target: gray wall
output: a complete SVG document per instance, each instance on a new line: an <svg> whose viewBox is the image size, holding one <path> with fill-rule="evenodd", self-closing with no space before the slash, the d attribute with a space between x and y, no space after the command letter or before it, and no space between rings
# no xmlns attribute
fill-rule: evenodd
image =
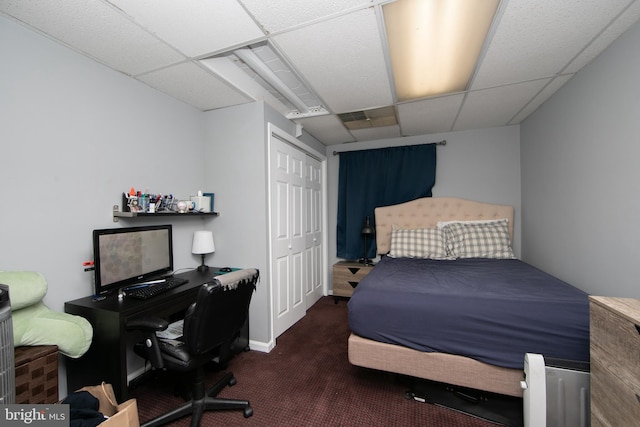
<svg viewBox="0 0 640 427"><path fill-rule="evenodd" d="M216 251L210 265L260 268L261 280L250 306L250 339L265 348L273 345L271 333L271 302L269 274L268 209L268 160L267 156L268 134L268 123L272 123L291 135L295 134L295 125L267 105L261 102L205 112L204 157L205 165L205 186L209 192L215 192L215 210L222 214L210 224L215 236ZM299 139L305 144L318 151L319 146L324 152L324 146L312 137L305 134Z"/></svg>
<svg viewBox="0 0 640 427"><path fill-rule="evenodd" d="M12 40L0 44L0 55L3 59L0 98L0 187L3 198L0 225L0 270L36 270L44 274L50 285L45 301L53 309L62 310L64 301L92 294L91 274L83 272L82 261L92 259L91 234L93 229L143 224L132 220L112 221L112 206L120 203L121 193L131 187L188 197L200 188L204 179L204 164L202 160L203 120L201 112L109 69L10 21L0 17L0 41ZM192 230L202 227L200 219L175 223L175 240L176 269L197 266L199 259L190 253Z"/></svg>
<svg viewBox="0 0 640 427"><path fill-rule="evenodd" d="M523 234L523 256L525 260L592 294L639 298L640 294L636 267L640 259L640 143L640 87L637 82L640 71L640 24L635 24L631 29L582 70L536 112L521 125Z"/></svg>
<svg viewBox="0 0 640 427"><path fill-rule="evenodd" d="M269 298L267 281L264 280L267 265L266 236L266 217L265 213L266 197L264 184L265 168L265 138L262 124L263 118L263 106L257 102L205 113L205 143L204 156L207 166L205 172L205 185L208 190L215 193L215 210L222 214L210 225L215 237L216 251L212 257L212 266L253 267L260 269L262 277L261 282L253 298L250 308L250 331L252 339L268 340ZM229 125L242 122L242 125Z"/></svg>
<svg viewBox="0 0 640 427"><path fill-rule="evenodd" d="M521 240L520 231L520 161L519 126L504 127L445 133L414 137L398 138L327 147L329 199L329 266L336 262L336 225L339 160L339 155L333 155L333 151L347 151L406 145L430 143L447 139L446 146L437 146L437 160L436 183L433 189L433 197L461 197L467 199L515 206L514 233L514 249L517 255L520 251Z"/></svg>
<svg viewBox="0 0 640 427"><path fill-rule="evenodd" d="M186 198L201 188L205 175L202 155L203 117L201 112L109 69L0 16L0 56L2 60L2 76L0 83L0 189L3 199L0 211L0 270L34 270L44 274L48 282L48 292L43 301L52 309L63 312L65 301L90 295L93 291L92 274L83 272L82 262L93 258L91 235L93 229L139 225L144 221L124 220L114 224L111 206L120 204L121 193L133 186L137 189L163 192ZM200 260L191 254L192 233L215 219L174 221L174 248L176 269L198 266ZM62 363L59 377L61 397L67 394L65 371Z"/></svg>

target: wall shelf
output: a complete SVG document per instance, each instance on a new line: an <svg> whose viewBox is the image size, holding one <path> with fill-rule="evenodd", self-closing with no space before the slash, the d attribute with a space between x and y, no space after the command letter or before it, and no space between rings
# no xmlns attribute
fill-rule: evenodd
<svg viewBox="0 0 640 427"><path fill-rule="evenodd" d="M202 218L207 217L216 217L221 214L218 212L190 212L186 213L170 212L158 212L154 213L138 212L124 212L120 211L117 205L113 209L113 221L118 222L120 218L128 219L143 218L154 218L177 217L198 217Z"/></svg>

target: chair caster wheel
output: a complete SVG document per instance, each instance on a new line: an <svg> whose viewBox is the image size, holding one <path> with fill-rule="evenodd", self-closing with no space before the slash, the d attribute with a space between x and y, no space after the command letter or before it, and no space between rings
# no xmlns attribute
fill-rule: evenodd
<svg viewBox="0 0 640 427"><path fill-rule="evenodd" d="M252 407L246 407L243 412L244 418L248 418L252 416L253 415L253 411Z"/></svg>
<svg viewBox="0 0 640 427"><path fill-rule="evenodd" d="M229 386L233 386L237 384L237 379L236 381L235 377L233 377L229 380L228 384Z"/></svg>

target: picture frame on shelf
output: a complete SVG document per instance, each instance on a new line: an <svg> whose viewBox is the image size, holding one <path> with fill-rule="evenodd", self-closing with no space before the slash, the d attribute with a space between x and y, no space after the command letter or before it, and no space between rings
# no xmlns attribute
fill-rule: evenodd
<svg viewBox="0 0 640 427"><path fill-rule="evenodd" d="M202 195L210 198L210 212L215 212L214 209L214 193L201 193L204 194Z"/></svg>

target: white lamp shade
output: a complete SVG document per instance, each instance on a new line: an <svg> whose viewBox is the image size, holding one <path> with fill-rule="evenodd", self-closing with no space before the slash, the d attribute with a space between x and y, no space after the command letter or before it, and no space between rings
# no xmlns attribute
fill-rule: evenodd
<svg viewBox="0 0 640 427"><path fill-rule="evenodd" d="M212 231L203 230L199 231L195 231L193 236L192 251L193 254L204 254L213 253L215 250L215 248Z"/></svg>

